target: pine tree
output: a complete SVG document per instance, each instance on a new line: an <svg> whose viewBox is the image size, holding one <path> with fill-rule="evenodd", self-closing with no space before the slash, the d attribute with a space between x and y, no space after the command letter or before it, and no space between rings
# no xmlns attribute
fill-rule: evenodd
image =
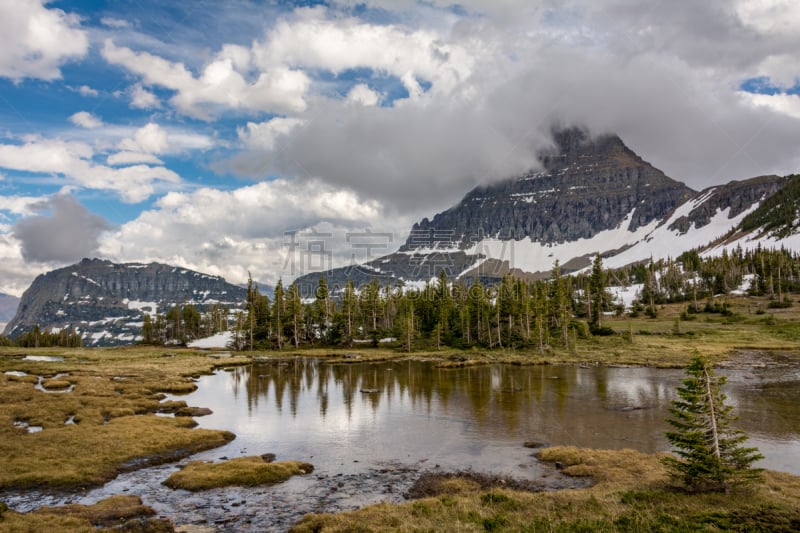
<svg viewBox="0 0 800 533"><path fill-rule="evenodd" d="M715 377L710 362L697 355L687 367L687 377L676 391L680 399L674 400L670 412L674 418L666 421L676 429L666 433L666 437L675 448L675 456L662 459L671 476L679 481L690 491L699 492L728 491L732 488L756 481L760 478L761 470L752 468L752 463L764 457L756 449L741 446L748 438L742 431L733 429L729 425L737 419L732 414L732 407L725 405L726 396L721 392L721 387L725 382L725 377Z"/></svg>

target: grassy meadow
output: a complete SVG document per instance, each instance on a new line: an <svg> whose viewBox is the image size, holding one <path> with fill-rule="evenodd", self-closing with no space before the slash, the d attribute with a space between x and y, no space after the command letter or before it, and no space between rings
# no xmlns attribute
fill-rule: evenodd
<svg viewBox="0 0 800 533"><path fill-rule="evenodd" d="M123 471L181 459L199 451L223 445L235 437L230 432L196 429L192 417L160 418L155 413L195 412L184 401L163 402L164 393L189 393L197 388L193 379L221 367L249 364L255 358L315 357L333 362L350 363L405 358L432 360L442 367L502 363L515 365L556 364L646 365L656 367L683 367L697 351L718 363L733 358L757 361L765 352L800 361L800 306L769 310L765 298L727 297L732 314L698 313L690 320L680 319L686 304L660 306L657 318L608 316L604 324L617 332L613 335L584 338L574 335L572 345L520 350L437 349L421 340L411 354L399 346L358 344L350 348L305 348L298 350L244 352L220 360L200 350L154 347L43 349L0 348L0 490L37 489L72 491L102 484ZM542 459L563 463L568 474L592 477L597 482L592 488L544 493L515 492L501 487L488 490L455 481L444 494L400 505L379 505L339 515L310 516L297 525L296 531L442 531L642 531L797 530L800 526L800 477L767 471L764 483L749 494L689 496L670 488L657 457L630 451L602 451L555 448L542 451ZM193 490L222 485L273 482L310 470L305 466L262 463L190 466L181 471ZM69 506L57 511L45 509L23 515L7 510L0 513L0 530L37 530L90 531L135 519L126 516L103 521L93 516L96 509ZM142 515L135 501L126 500L140 523L155 531L170 526ZM25 354L63 357L59 362L24 360ZM43 428L30 433L26 426Z"/></svg>

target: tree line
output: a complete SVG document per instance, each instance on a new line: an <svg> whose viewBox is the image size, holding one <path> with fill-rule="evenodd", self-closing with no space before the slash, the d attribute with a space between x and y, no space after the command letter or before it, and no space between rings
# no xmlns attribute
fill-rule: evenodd
<svg viewBox="0 0 800 533"><path fill-rule="evenodd" d="M496 283L485 283L479 278L449 280L444 272L420 288L384 285L375 279L357 288L352 281L331 289L323 276L312 294L304 294L296 281L286 287L279 281L270 299L249 279L247 297L241 308L216 305L206 309L180 303L161 314L144 314L140 342L150 344L182 343L231 329L233 349L279 349L306 346L350 346L361 343L377 345L384 341L404 350L439 347L524 348L543 351L552 346L570 349L581 338L614 333L603 320L608 313L657 316L659 306L667 303L686 302L685 313L727 312L726 304L713 301L711 297L743 288L750 295L769 296L771 308L791 305L790 294L800 290L800 256L788 250L758 248L751 250L736 249L711 258L692 250L672 259L649 261L616 269L604 269L601 257L596 255L588 272L565 274L557 262L544 280L505 276ZM53 334L35 329L13 340L0 338L0 344L27 346L79 346L80 336L68 330ZM611 288L636 288L638 296L629 310L612 296Z"/></svg>
<svg viewBox="0 0 800 533"><path fill-rule="evenodd" d="M351 346L356 343L378 344L385 340L405 350L436 347L528 348L543 351L549 346L572 347L578 338L615 333L604 322L604 315L645 312L655 318L659 306L666 303L687 302L686 312L724 312L726 307L712 301L712 297L742 288L749 294L771 296L773 306L791 305L790 293L800 290L800 258L791 251L759 248L752 250L735 249L715 257L702 257L696 252L687 252L675 259L652 261L612 270L604 269L600 255L596 256L588 272L565 276L557 261L547 279L524 279L507 275L497 283L483 285L481 278L449 280L444 272L420 288L383 285L376 279L357 288L350 282L332 291L322 276L311 298L303 296L296 281L286 288L279 280L272 299L262 294L253 282L249 281L245 309L237 315L233 344L235 349L277 349L306 346ZM629 311L608 290L612 287L639 287L639 296Z"/></svg>

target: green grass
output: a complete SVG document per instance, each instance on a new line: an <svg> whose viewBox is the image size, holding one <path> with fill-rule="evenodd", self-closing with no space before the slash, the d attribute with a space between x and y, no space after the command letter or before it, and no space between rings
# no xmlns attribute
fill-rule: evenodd
<svg viewBox="0 0 800 533"><path fill-rule="evenodd" d="M313 466L308 463L294 461L278 462L266 462L261 456L248 456L229 460L219 463L213 463L198 461L192 461L179 471L172 474L164 483L171 488L198 491L228 486L254 486L279 483L287 480L293 476L307 474L313 472Z"/></svg>

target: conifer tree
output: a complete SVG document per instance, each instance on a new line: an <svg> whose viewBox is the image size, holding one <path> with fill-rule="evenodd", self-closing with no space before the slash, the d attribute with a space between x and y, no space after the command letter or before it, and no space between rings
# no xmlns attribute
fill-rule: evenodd
<svg viewBox="0 0 800 533"><path fill-rule="evenodd" d="M670 413L674 417L666 421L676 429L666 433L666 437L675 448L675 456L662 459L671 476L683 484L688 490L698 492L728 491L734 488L760 479L761 470L752 468L752 463L763 458L756 448L747 448L742 445L748 438L742 431L731 428L730 424L737 419L732 414L732 407L725 405L726 396L721 392L721 387L725 382L725 377L715 377L710 362L697 355L687 367L687 377L676 391L680 399L674 400Z"/></svg>

